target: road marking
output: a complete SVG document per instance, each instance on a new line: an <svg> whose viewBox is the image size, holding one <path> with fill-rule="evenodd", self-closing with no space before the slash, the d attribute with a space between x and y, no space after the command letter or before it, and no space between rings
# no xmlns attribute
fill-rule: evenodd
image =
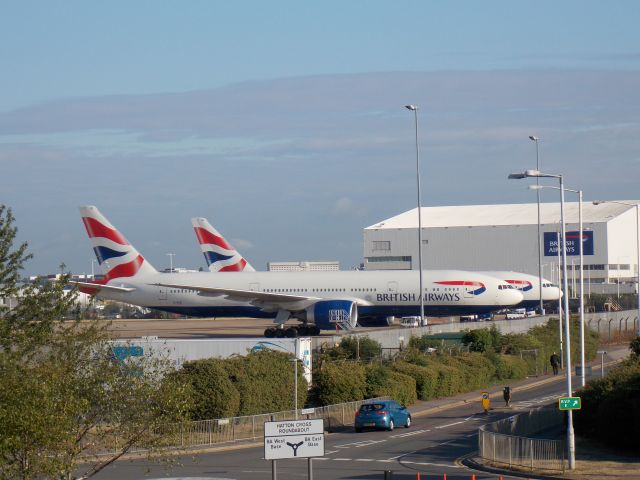
<svg viewBox="0 0 640 480"><path fill-rule="evenodd" d="M382 443L388 441L385 439L381 440L367 440L345 444L335 445L334 448L342 449L347 448L353 447L357 448L372 445L379 443Z"/></svg>
<svg viewBox="0 0 640 480"><path fill-rule="evenodd" d="M350 461L353 459L347 458L335 458L332 460L337 461Z"/></svg>
<svg viewBox="0 0 640 480"><path fill-rule="evenodd" d="M355 459L355 461L360 462L371 462L376 460L374 459Z"/></svg>
<svg viewBox="0 0 640 480"><path fill-rule="evenodd" d="M410 436L417 435L428 432L430 430L416 430L418 431L414 431L406 433L394 435L391 436L391 438L399 438L406 437Z"/></svg>
<svg viewBox="0 0 640 480"><path fill-rule="evenodd" d="M448 427L464 423L464 421L459 421L450 424L439 426L434 427L437 429L449 428Z"/></svg>
<svg viewBox="0 0 640 480"><path fill-rule="evenodd" d="M331 458L325 457L314 457L314 460L332 460Z"/></svg>

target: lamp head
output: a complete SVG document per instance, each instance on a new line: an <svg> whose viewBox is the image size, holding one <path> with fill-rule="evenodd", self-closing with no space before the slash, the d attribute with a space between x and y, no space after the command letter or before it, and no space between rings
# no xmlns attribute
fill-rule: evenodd
<svg viewBox="0 0 640 480"><path fill-rule="evenodd" d="M599 205L605 203L605 201L597 200L592 202L593 205Z"/></svg>
<svg viewBox="0 0 640 480"><path fill-rule="evenodd" d="M529 136L529 139L535 142L536 142L540 139L538 137L534 136L530 135L532 136Z"/></svg>
<svg viewBox="0 0 640 480"><path fill-rule="evenodd" d="M524 175L527 177L539 177L540 175L540 171L532 169L524 171Z"/></svg>
<svg viewBox="0 0 640 480"><path fill-rule="evenodd" d="M512 173L508 175L508 179L523 179L527 177L526 174L522 173Z"/></svg>
<svg viewBox="0 0 640 480"><path fill-rule="evenodd" d="M417 106L410 104L403 106L409 110L415 111L419 108Z"/></svg>
<svg viewBox="0 0 640 480"><path fill-rule="evenodd" d="M541 190L545 188L545 186L541 185L530 185L529 184L528 189L533 190Z"/></svg>

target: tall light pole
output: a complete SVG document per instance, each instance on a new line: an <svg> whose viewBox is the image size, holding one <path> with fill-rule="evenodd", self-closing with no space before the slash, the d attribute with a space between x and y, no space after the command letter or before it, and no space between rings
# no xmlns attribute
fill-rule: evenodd
<svg viewBox="0 0 640 480"><path fill-rule="evenodd" d="M424 297L423 280L422 241L421 201L421 192L420 171L419 154L418 131L418 118L417 116L418 106L409 104L404 107L414 112L415 126L416 165L417 193L418 215L418 251L419 263L420 313L420 325L424 327Z"/></svg>
<svg viewBox="0 0 640 480"><path fill-rule="evenodd" d="M167 257L168 255L170 259L170 273L173 273L173 257L177 254L173 253L166 253Z"/></svg>
<svg viewBox="0 0 640 480"><path fill-rule="evenodd" d="M544 311L542 289L542 263L541 240L541 217L540 194L540 190L537 188L537 230L538 240L537 244L538 250L538 259L539 281L539 304L540 314L544 316ZM536 151L536 170L540 171L539 158L539 138L535 136L529 136L529 139L535 143ZM539 178L536 178L536 186L539 186Z"/></svg>
<svg viewBox="0 0 640 480"><path fill-rule="evenodd" d="M636 231L637 236L636 240L637 256L637 263L636 267L637 269L636 273L637 273L636 279L637 283L637 292L638 296L637 311L636 335L640 338L640 204L635 204L627 202L615 201L607 200L609 201L593 201L593 205L599 205L603 203L611 203L635 207L636 211Z"/></svg>
<svg viewBox="0 0 640 480"><path fill-rule="evenodd" d="M559 180L560 198L561 232L562 242L563 281L565 316L566 345L565 352L565 368L567 396L572 396L571 361L570 325L569 318L568 297L567 293L568 289L566 252L566 231L564 215L564 184L562 175L543 173L537 170L527 170L522 173L509 174L509 179L540 178L555 178ZM575 439L574 434L572 410L567 410L567 436L568 450L569 470L575 469Z"/></svg>
<svg viewBox="0 0 640 480"><path fill-rule="evenodd" d="M584 264L583 241L583 212L582 208L583 200L583 191L570 189L565 188L565 191L573 192L578 194L579 202L578 217L579 215L579 233L578 237L579 245L579 267L580 271L579 280L579 295L580 351L581 358L580 362L581 370L581 386L585 388L586 382L585 359L585 330L584 307ZM531 185L529 188L539 190L545 188L558 189L558 187L550 186ZM575 269L572 274L575 278Z"/></svg>

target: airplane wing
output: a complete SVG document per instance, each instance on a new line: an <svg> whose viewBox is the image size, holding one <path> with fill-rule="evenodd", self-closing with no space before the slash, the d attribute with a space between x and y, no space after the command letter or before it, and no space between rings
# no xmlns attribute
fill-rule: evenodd
<svg viewBox="0 0 640 480"><path fill-rule="evenodd" d="M129 287L121 287L109 285L105 285L96 283L76 281L69 281L69 284L76 285L79 287L87 289L95 290L95 294L102 290L115 293L123 293L130 292L135 290L135 288Z"/></svg>
<svg viewBox="0 0 640 480"><path fill-rule="evenodd" d="M289 310L295 309L296 310L303 309L322 299L317 297L281 294L235 289L176 284L156 283L155 286L163 286L168 288L185 289L195 291L202 296L207 296L216 297L221 296L232 301L247 302L262 308L273 308Z"/></svg>
<svg viewBox="0 0 640 480"><path fill-rule="evenodd" d="M327 299L311 296L295 295L235 289L212 287L176 284L157 283L153 285L179 289L185 289L195 291L202 296L210 296L215 297L222 296L231 301L247 302L266 310L286 310L291 311L304 309L315 303ZM369 305L369 303L359 299L352 299L360 305Z"/></svg>

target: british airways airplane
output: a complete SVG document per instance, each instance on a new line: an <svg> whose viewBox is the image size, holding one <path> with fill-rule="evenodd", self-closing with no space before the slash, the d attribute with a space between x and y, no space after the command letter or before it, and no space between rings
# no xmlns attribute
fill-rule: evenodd
<svg viewBox="0 0 640 480"><path fill-rule="evenodd" d="M519 290L523 295L523 301L513 308L519 308L534 309L539 306L540 292L540 284L539 277L523 273L508 271L483 271L478 273L494 276L506 282ZM562 295L561 289L550 281L542 278L542 299L543 303L557 302Z"/></svg>
<svg viewBox="0 0 640 480"><path fill-rule="evenodd" d="M419 315L420 304L418 271L384 271L292 272L231 272L159 273L94 206L82 206L80 212L95 253L106 275L98 283L75 282L83 292L140 306L194 316L203 316L273 318L275 326L264 331L266 337L275 337L319 334L320 330L352 329L357 326L385 326L389 316ZM423 271L425 315L442 316L484 313L516 305L523 300L522 293L507 283L491 276L456 270ZM289 318L297 320L301 325L284 327Z"/></svg>
<svg viewBox="0 0 640 480"><path fill-rule="evenodd" d="M225 239L209 222L205 217L191 218L197 238L209 267L210 271L255 271L244 257L228 243ZM523 295L523 301L519 304L512 307L531 309L539 306L540 291L539 286L539 277L523 273L510 271L482 271L476 273L492 276L504 281L519 290ZM557 302L561 293L560 288L543 278L542 283L542 303Z"/></svg>

